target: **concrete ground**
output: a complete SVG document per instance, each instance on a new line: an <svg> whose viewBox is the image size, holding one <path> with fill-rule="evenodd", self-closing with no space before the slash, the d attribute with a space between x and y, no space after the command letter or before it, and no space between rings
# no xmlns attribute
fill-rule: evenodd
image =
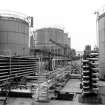
<svg viewBox="0 0 105 105"><path fill-rule="evenodd" d="M78 102L78 98L81 92L80 85L80 80L76 79L71 79L61 91L66 91L75 93L74 94L74 96L73 101L68 101L60 100L62 101L56 100L51 100L51 101L47 103L43 102L35 102L35 100L34 99L24 98L9 98L8 100L8 104L6 105L96 105L94 104L86 104L80 103ZM105 105L105 104L96 104L99 105ZM1 101L0 104L1 105L3 105Z"/></svg>

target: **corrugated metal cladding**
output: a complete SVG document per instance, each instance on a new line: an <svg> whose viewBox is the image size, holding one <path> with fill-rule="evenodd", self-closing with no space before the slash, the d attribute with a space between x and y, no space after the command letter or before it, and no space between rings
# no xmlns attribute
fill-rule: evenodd
<svg viewBox="0 0 105 105"><path fill-rule="evenodd" d="M99 41L99 60L100 74L100 78L105 79L105 14L102 14L102 16L99 16L98 23L98 27Z"/></svg>
<svg viewBox="0 0 105 105"><path fill-rule="evenodd" d="M7 52L3 50L11 50L11 55L29 55L29 50L28 46L29 40L29 24L25 21L24 20L12 17L0 17L0 54L5 54L2 52Z"/></svg>

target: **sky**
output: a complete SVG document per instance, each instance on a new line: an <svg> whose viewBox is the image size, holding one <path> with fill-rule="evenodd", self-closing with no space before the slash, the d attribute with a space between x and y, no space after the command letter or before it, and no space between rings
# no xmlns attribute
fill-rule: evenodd
<svg viewBox="0 0 105 105"><path fill-rule="evenodd" d="M25 14L29 16L33 16L34 18L34 28L35 30L39 28L46 27L50 27L50 26L63 28L65 32L66 32L70 35L67 36L71 37L71 48L73 48L77 50L77 51L81 51L84 50L86 44L87 45L91 45L92 47L92 48L97 44L96 29L96 15L93 13L105 5L105 0L2 0L0 3L0 10L7 10L14 11Z"/></svg>

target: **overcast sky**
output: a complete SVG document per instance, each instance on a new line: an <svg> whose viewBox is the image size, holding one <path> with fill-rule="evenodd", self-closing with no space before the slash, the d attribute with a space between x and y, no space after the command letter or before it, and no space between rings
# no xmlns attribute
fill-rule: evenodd
<svg viewBox="0 0 105 105"><path fill-rule="evenodd" d="M78 51L83 50L85 45L89 44L93 46L92 47L96 44L96 15L94 15L95 10L96 10L100 8L105 5L105 0L1 0L0 5L0 9L3 10L8 10L20 12L34 17L34 26L35 30L37 28L51 26L55 26L64 28L65 32L67 32L69 33L69 37L71 37L71 47L76 49Z"/></svg>

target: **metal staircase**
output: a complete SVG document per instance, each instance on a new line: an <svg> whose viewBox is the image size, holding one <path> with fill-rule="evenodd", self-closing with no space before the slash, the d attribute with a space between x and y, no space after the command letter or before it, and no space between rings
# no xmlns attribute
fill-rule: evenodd
<svg viewBox="0 0 105 105"><path fill-rule="evenodd" d="M97 69L98 63L97 64L98 58L98 53L96 52L91 52L90 54L86 55L85 56L83 60L82 61L83 65L82 66L83 69L82 74L82 80L83 90L83 94L97 94L98 92L98 79L99 81L98 77L99 79L98 74L98 67Z"/></svg>
<svg viewBox="0 0 105 105"><path fill-rule="evenodd" d="M42 65L41 66L42 62L41 58L40 57L39 62L40 63L39 68L38 75L34 77L37 78L37 84L34 84L33 93L34 93L33 97L35 101L42 102L49 102L49 98L48 89L48 84L47 73L41 73ZM35 85L36 85L36 86L35 87Z"/></svg>
<svg viewBox="0 0 105 105"><path fill-rule="evenodd" d="M98 54L99 56L98 52L94 51L90 51L89 53L84 53L83 59L82 62L83 63L82 66L82 93L79 97L79 102L83 103L94 104L100 104L102 103L102 99L100 95L98 94L99 92L99 87L98 82L99 78L98 69L99 71L98 66Z"/></svg>

